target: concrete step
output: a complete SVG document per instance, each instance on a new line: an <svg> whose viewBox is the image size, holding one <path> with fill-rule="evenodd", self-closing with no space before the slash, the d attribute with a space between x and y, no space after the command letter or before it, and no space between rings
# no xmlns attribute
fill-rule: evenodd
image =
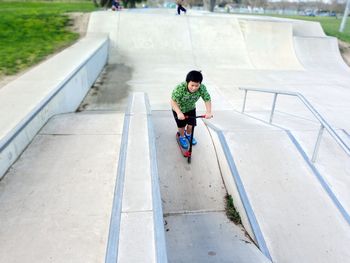
<svg viewBox="0 0 350 263"><path fill-rule="evenodd" d="M349 255L346 244L350 241L350 232L349 225L319 182L316 176L286 132L275 127L257 121L254 128L254 120L233 112L216 113L217 118L210 122L224 130L224 134L238 172L272 257L273 261L280 262L344 262Z"/></svg>
<svg viewBox="0 0 350 263"><path fill-rule="evenodd" d="M122 128L123 113L81 113L58 115L51 119L34 139L18 160L10 169L0 183L0 262L68 262L103 262L105 257L114 187L117 161Z"/></svg>
<svg viewBox="0 0 350 263"><path fill-rule="evenodd" d="M115 194L113 205L113 214L116 214L111 219L110 234L106 258L106 262L128 263L133 262L137 263L142 262L167 262L165 243L163 215L162 211L159 187L158 170L156 164L156 158L155 143L149 105L144 93L137 92L130 97L128 109L124 122L122 145L120 152L121 157L119 162Z"/></svg>
<svg viewBox="0 0 350 263"><path fill-rule="evenodd" d="M265 263L270 262L257 248L255 244L246 236L241 228L228 220L224 212L205 212L203 213L179 214L166 216L165 219L167 223L166 228L166 232L168 256L169 262L226 262L249 263L253 262L260 263Z"/></svg>
<svg viewBox="0 0 350 263"><path fill-rule="evenodd" d="M227 219L224 211L225 207L224 200L226 192L212 139L203 121L198 119L194 134L198 143L193 148L191 165L187 163L187 159L182 156L175 139L177 128L172 113L168 111L152 111L155 129L160 183L164 213L165 212L167 249L169 262L269 262L256 246L247 239L243 228L234 224Z"/></svg>

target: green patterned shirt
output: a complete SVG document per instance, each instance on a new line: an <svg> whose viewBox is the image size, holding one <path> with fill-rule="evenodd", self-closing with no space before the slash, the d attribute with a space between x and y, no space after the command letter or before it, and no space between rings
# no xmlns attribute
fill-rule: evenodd
<svg viewBox="0 0 350 263"><path fill-rule="evenodd" d="M211 100L210 94L208 93L206 88L205 85L201 84L199 88L196 92L192 93L188 90L187 86L187 82L182 82L173 90L171 98L177 103L182 113L185 113L192 110L196 108L195 104L199 99L200 97L206 102Z"/></svg>

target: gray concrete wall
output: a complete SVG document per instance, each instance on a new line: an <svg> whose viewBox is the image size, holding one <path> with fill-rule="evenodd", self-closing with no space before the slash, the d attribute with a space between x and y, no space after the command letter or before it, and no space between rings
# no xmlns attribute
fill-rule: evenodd
<svg viewBox="0 0 350 263"><path fill-rule="evenodd" d="M78 106L97 77L103 68L107 60L108 54L108 39L105 35L98 37L87 37L53 57L49 60L39 65L14 81L3 87L0 91L0 179L14 162L49 118L56 114L75 111Z"/></svg>

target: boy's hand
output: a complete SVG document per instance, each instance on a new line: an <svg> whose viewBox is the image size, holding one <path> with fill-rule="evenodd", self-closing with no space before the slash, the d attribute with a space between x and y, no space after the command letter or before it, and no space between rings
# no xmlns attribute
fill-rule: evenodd
<svg viewBox="0 0 350 263"><path fill-rule="evenodd" d="M211 119L213 116L211 112L207 112L205 115L205 119Z"/></svg>
<svg viewBox="0 0 350 263"><path fill-rule="evenodd" d="M177 113L177 118L180 120L185 120L185 117L183 113L181 112L179 113Z"/></svg>

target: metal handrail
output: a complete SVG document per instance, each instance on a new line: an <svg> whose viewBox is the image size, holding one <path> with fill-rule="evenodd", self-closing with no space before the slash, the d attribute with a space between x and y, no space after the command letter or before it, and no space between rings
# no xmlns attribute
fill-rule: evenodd
<svg viewBox="0 0 350 263"><path fill-rule="evenodd" d="M333 129L321 115L317 111L305 97L301 93L297 92L289 92L277 90L261 89L241 87L239 89L245 91L244 100L242 109L242 113L244 113L248 91L251 91L267 93L273 93L274 97L271 112L270 114L269 123L272 123L273 116L276 104L278 94L298 97L302 102L316 118L321 124L311 160L313 163L316 160L320 144L321 138L323 134L325 128L331 136L336 142L344 151L348 155L350 156L350 149Z"/></svg>

